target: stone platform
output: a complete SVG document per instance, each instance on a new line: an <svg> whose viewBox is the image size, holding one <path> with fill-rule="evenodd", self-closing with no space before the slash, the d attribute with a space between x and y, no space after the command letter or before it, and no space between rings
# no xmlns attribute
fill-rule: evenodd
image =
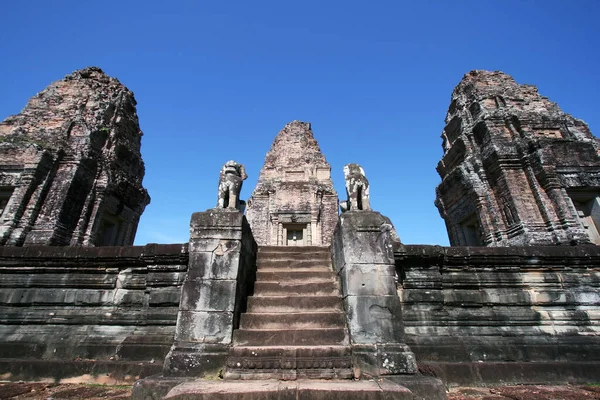
<svg viewBox="0 0 600 400"><path fill-rule="evenodd" d="M384 399L388 400L401 399L421 400L442 399L447 399L445 388L439 379L418 375L416 376L396 376L389 379L357 380L317 380L313 379L288 381L278 380L220 380L200 379L192 380L184 378L168 378L157 376L140 380L134 385L131 400L202 400L207 399L216 400L235 399L288 400L305 399L342 400L362 399L373 400Z"/></svg>
<svg viewBox="0 0 600 400"><path fill-rule="evenodd" d="M206 399L217 400L234 399L289 400L296 399L317 400L321 399L325 400L380 399L413 399L413 395L407 388L389 381L376 382L372 381L327 380L327 381L312 380L284 381L269 380L265 381L235 382L231 381L196 381L181 384L170 390L164 399L175 400L202 400Z"/></svg>
<svg viewBox="0 0 600 400"><path fill-rule="evenodd" d="M390 381L315 380L280 381L273 380L240 381L220 380L216 381L206 380L198 380L181 383L175 386L167 392L163 399L176 400L193 400L258 399L264 400L311 399L343 400L360 399L414 399L412 392L405 387ZM149 399L154 397L143 396L135 387L131 399Z"/></svg>

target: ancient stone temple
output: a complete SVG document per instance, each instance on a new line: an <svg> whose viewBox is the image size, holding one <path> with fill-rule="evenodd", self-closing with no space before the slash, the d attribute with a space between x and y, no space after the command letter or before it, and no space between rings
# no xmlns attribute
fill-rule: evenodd
<svg viewBox="0 0 600 400"><path fill-rule="evenodd" d="M454 90L442 135L444 154L437 168L442 180L437 189L436 205L446 224L452 246L470 245L501 246L518 245L545 245L591 243L600 244L600 145L585 123L560 110L557 104L540 95L534 86L517 84L512 77L501 72L473 71L466 75Z"/></svg>
<svg viewBox="0 0 600 400"><path fill-rule="evenodd" d="M398 295L394 250L402 246L390 220L370 208L368 181L361 166L353 163L344 167L348 198L334 230L327 239L331 246L302 241L306 237L325 241L322 235L312 237L311 226L320 230L322 202L337 207L337 201L314 200L324 185L329 196L333 192L328 167L313 138L308 124L295 121L284 128L268 156L259 187L269 180L275 184L274 207L255 208L254 213L274 211L280 235L288 241L257 246L251 227L238 204L242 180L246 177L244 165L228 160L220 171L217 207L191 215L188 268L182 284L173 345L165 358L162 375L139 380L134 386L132 398L143 400L165 398L213 399L255 398L266 399L299 398L356 399L446 399L441 379L419 375L415 355L405 341L401 303ZM329 209L326 217L337 216L337 209ZM285 141L296 151L290 154ZM215 375L223 379L215 383Z"/></svg>
<svg viewBox="0 0 600 400"><path fill-rule="evenodd" d="M134 95L116 79L108 76L99 68L89 67L75 72L52 84L32 98L20 114L8 117L0 125L0 244L21 246L33 244L56 245L129 245L133 243L139 219L150 199L142 184L144 166L140 153L141 132L139 127Z"/></svg>
<svg viewBox="0 0 600 400"><path fill-rule="evenodd" d="M192 214L188 243L86 247L49 244L130 244L140 214L149 200L140 183L144 169L139 154L140 135L132 93L94 67L73 73L32 99L23 112L0 125L0 181L3 243L23 246L0 246L0 375L7 380L76 379L80 381L135 383L131 399L314 399L446 399L445 386L600 382L600 245L558 246L553 244L594 242L599 186L597 144L584 123L565 114L529 86L518 86L507 74L476 71L467 75L455 90L444 133L444 157L438 168L443 178L436 202L449 227L453 247L402 244L390 219L371 208L369 180L360 164L350 163L343 167L347 194L339 216L329 167L307 123L293 121L280 132L271 148L245 215L241 189L247 174L243 165L231 159L213 174L219 185L214 208Z"/></svg>
<svg viewBox="0 0 600 400"><path fill-rule="evenodd" d="M338 200L330 175L331 169L313 136L310 123L294 121L285 126L278 134L265 158L265 164L261 170L257 185L248 201L247 214L255 239L259 245L306 245L329 246L338 217Z"/></svg>

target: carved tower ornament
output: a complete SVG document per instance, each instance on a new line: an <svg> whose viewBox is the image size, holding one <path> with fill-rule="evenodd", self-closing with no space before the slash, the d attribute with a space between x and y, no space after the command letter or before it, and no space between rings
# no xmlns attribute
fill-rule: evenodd
<svg viewBox="0 0 600 400"><path fill-rule="evenodd" d="M338 217L338 199L330 175L330 167L313 135L310 123L298 121L293 121L285 126L276 137L267 155L259 176L257 185L248 202L247 217L258 245L299 246L329 246Z"/></svg>
<svg viewBox="0 0 600 400"><path fill-rule="evenodd" d="M442 136L444 154L437 168L442 180L437 189L436 204L446 223L451 245L456 246L472 245L497 246L600 243L600 142L594 137L585 123L562 111L557 104L540 95L535 86L518 84L512 77L501 72L473 71L465 75L453 93Z"/></svg>
<svg viewBox="0 0 600 400"><path fill-rule="evenodd" d="M88 67L68 75L63 79L53 83L37 95L31 98L21 113L6 118L0 125L0 245L112 246L133 244L140 216L151 199L142 185L145 170L140 151L142 133L139 126L134 94L115 78L110 77L97 67Z"/></svg>
<svg viewBox="0 0 600 400"><path fill-rule="evenodd" d="M364 170L359 164L351 163L344 166L344 170L345 184L348 200L341 202L340 206L342 211L371 210L369 195L369 183L365 175Z"/></svg>
<svg viewBox="0 0 600 400"><path fill-rule="evenodd" d="M221 169L218 190L218 199L217 208L236 209L240 209L240 195L243 182L247 177L244 166L236 161L230 160L225 163Z"/></svg>

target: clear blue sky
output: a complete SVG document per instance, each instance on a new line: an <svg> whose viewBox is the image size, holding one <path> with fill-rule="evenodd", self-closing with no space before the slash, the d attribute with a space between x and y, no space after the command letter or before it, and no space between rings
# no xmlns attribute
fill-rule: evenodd
<svg viewBox="0 0 600 400"><path fill-rule="evenodd" d="M362 164L371 183L372 207L391 218L404 243L448 244L445 226L433 203L440 178L434 170L442 154L440 135L452 90L465 73L473 69L501 70L514 76L519 83L532 83L569 113L586 121L597 135L600 130L600 0L478 1L275 1L20 1L2 1L0 33L0 118L20 112L29 97L74 70L93 65L120 79L136 96L143 135L142 151L146 166L144 184L153 199L140 221L136 244L188 241L190 215L215 206L219 168L228 158L245 164L249 173L241 197L247 199L255 185L265 155L279 129L293 119L312 122L315 136L332 167L332 175L340 197L345 197L342 168L348 161Z"/></svg>

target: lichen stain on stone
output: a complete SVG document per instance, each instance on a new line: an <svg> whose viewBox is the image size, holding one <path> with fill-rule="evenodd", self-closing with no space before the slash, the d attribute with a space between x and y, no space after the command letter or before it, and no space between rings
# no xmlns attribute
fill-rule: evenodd
<svg viewBox="0 0 600 400"><path fill-rule="evenodd" d="M383 362L382 367L388 370L394 370L395 368L395 363L392 361L388 361L390 360L386 358Z"/></svg>
<svg viewBox="0 0 600 400"><path fill-rule="evenodd" d="M223 255L225 252L223 248L224 246L224 241L220 241L220 242L214 251L213 251L215 255L219 256L223 256Z"/></svg>
<svg viewBox="0 0 600 400"><path fill-rule="evenodd" d="M212 250L213 254L217 256L222 256L229 252L233 251L236 247L236 243L231 241L225 240L221 240L214 250Z"/></svg>
<svg viewBox="0 0 600 400"><path fill-rule="evenodd" d="M391 318L392 314L391 310L387 307L383 307L379 305L374 304L369 307L369 313L373 318L380 319L387 319Z"/></svg>

